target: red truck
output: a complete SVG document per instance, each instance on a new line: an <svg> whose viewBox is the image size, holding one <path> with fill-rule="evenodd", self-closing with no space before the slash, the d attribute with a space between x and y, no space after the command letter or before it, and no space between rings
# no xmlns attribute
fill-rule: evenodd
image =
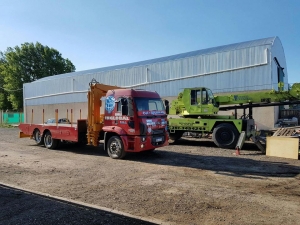
<svg viewBox="0 0 300 225"><path fill-rule="evenodd" d="M90 88L88 92L88 118L77 120L77 124L41 124L23 123L19 125L20 133L19 138L29 137L35 140L36 144L43 145L47 148L52 149L56 149L61 141L68 142L73 142L85 145L90 145L99 146L100 141L103 141L104 147L110 157L116 159L121 159L129 152L153 151L156 148L168 145L169 136L167 130L167 116L164 105L158 93L139 89L126 89L115 86L104 85L99 83L94 78L90 84ZM102 101L105 101L104 114L101 114Z"/></svg>

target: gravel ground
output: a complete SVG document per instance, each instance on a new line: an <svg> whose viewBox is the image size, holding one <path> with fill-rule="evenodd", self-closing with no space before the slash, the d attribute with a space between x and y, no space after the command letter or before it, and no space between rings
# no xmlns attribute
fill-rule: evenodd
<svg viewBox="0 0 300 225"><path fill-rule="evenodd" d="M15 194L15 190L4 187L0 188L1 199L6 199L0 203L1 208L0 219L5 224L32 224L32 221L42 218L38 224L57 224L57 218L67 219L64 224L146 224L152 222L160 224L298 224L300 220L300 160L263 156L254 144L246 143L240 156L234 156L234 150L216 148L211 140L203 139L184 139L177 145L172 145L158 149L152 153L128 154L124 160L114 160L108 157L101 146L97 148L91 147L77 148L73 145L66 145L57 150L49 150L41 146L36 146L31 139L18 139L18 128L0 128L0 183L14 186L35 192L58 197L78 204L68 204L41 197L28 201L28 193ZM32 201L31 209L25 205ZM87 210L80 204L90 206ZM125 215L112 214L118 212ZM70 205L71 209L63 208ZM96 208L103 208L108 210L100 210ZM15 205L24 206L19 208Z"/></svg>

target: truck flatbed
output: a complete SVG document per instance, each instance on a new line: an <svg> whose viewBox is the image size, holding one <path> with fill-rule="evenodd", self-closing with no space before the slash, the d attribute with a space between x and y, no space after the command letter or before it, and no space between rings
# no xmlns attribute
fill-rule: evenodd
<svg viewBox="0 0 300 225"><path fill-rule="evenodd" d="M85 120L78 120L78 123L70 124L38 124L24 123L19 125L20 133L20 137L32 137L30 138L36 139L35 135L43 134L44 133L48 131L52 134L52 138L57 139L69 141L78 142L79 134L80 130L86 131L86 124ZM78 127L82 127L81 128L78 132Z"/></svg>

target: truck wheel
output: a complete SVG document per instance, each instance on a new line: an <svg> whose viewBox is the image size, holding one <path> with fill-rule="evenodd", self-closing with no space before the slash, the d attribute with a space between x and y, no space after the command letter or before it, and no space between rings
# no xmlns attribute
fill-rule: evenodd
<svg viewBox="0 0 300 225"><path fill-rule="evenodd" d="M39 129L35 129L33 135L33 137L37 145L43 145L44 143L44 136L42 135L41 134Z"/></svg>
<svg viewBox="0 0 300 225"><path fill-rule="evenodd" d="M51 149L56 149L58 147L59 141L58 139L53 139L51 134L49 131L45 133L44 138L44 144L46 148Z"/></svg>
<svg viewBox="0 0 300 225"><path fill-rule="evenodd" d="M215 127L213 131L213 137L212 137L214 142L218 147L223 148L234 149L236 146L239 136L239 134L237 130L232 124L222 123Z"/></svg>
<svg viewBox="0 0 300 225"><path fill-rule="evenodd" d="M126 153L124 150L124 148L122 140L117 136L112 136L108 141L107 147L107 151L109 156L114 159L121 159L125 157Z"/></svg>
<svg viewBox="0 0 300 225"><path fill-rule="evenodd" d="M169 144L175 144L182 136L184 132L180 131L175 131L175 133L169 133Z"/></svg>

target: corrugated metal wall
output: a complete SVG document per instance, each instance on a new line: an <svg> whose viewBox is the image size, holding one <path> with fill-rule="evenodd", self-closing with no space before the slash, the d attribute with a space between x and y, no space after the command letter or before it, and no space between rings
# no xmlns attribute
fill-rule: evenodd
<svg viewBox="0 0 300 225"><path fill-rule="evenodd" d="M284 58L284 65L286 65L283 49L276 47L276 51L272 51L273 43L281 45L280 39L274 42L274 38L271 38L249 43L242 45L238 44L218 47L210 50L200 51L198 55L194 52L183 54L181 59L179 56L161 58L160 60L151 60L138 63L134 63L126 65L122 68L120 66L111 70L96 70L84 72L77 72L70 74L51 77L24 85L24 91L25 105L57 104L60 103L83 102L87 102L86 92L88 88L88 83L94 78L101 83L125 87L140 88L157 91L162 97L175 96L185 87L195 87L203 86L212 89L214 93L231 92L250 90L271 89L278 84L273 84L272 66L270 62L276 52L280 59Z"/></svg>

